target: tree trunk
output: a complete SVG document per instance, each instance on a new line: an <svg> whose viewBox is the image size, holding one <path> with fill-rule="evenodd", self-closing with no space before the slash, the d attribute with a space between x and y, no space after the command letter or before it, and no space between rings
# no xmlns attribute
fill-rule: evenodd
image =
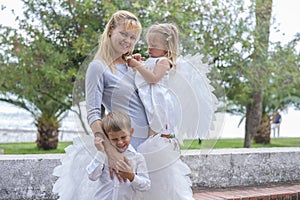
<svg viewBox="0 0 300 200"><path fill-rule="evenodd" d="M271 128L270 117L266 114L264 114L261 121L259 128L256 134L255 133L253 140L254 138L255 143L266 144L270 144L270 132Z"/></svg>
<svg viewBox="0 0 300 200"><path fill-rule="evenodd" d="M248 103L246 113L246 125L244 146L245 148L249 148L250 146L251 140L257 131L260 124L262 112L262 107L263 95L262 90L260 90L258 91L252 95L251 100L252 101Z"/></svg>
<svg viewBox="0 0 300 200"><path fill-rule="evenodd" d="M55 117L48 117L42 116L38 119L37 124L36 123L38 134L37 132L37 137L36 144L37 142L37 147L45 150L54 149L56 149L58 144L59 123Z"/></svg>
<svg viewBox="0 0 300 200"><path fill-rule="evenodd" d="M249 148L251 140L257 132L260 125L261 118L262 114L263 94L262 88L264 84L260 76L264 73L263 68L268 56L268 48L270 29L270 23L272 11L272 0L255 0L255 9L256 25L254 33L255 34L254 43L254 51L252 56L253 60L252 66L254 70L253 72L255 75L250 77L249 80L253 89L253 90L249 96L249 102L246 109L246 119L245 136L244 147Z"/></svg>

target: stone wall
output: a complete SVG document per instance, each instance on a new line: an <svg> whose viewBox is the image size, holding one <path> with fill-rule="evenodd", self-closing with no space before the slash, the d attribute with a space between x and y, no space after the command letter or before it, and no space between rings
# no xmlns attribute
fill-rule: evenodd
<svg viewBox="0 0 300 200"><path fill-rule="evenodd" d="M194 188L214 188L257 185L284 182L300 182L300 148L260 148L256 149L223 149L207 151L198 151L190 150L182 152L182 160L188 164L192 170L191 177ZM52 186L56 179L52 174L54 167L60 164L60 160L64 154L54 154L44 155L0 155L0 199L14 200L15 199L57 199L57 196L52 193Z"/></svg>
<svg viewBox="0 0 300 200"><path fill-rule="evenodd" d="M267 148L245 149L221 149L199 154L199 151L185 151L182 159L189 165L192 171L191 178L193 183L193 187L198 188L218 188L227 187L244 186L261 185L270 183L289 182L291 181L300 182L300 148Z"/></svg>

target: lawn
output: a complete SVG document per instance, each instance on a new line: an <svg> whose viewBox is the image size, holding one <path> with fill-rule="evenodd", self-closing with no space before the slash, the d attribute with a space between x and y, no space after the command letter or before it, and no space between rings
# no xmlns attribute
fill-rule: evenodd
<svg viewBox="0 0 300 200"><path fill-rule="evenodd" d="M58 148L54 150L43 150L37 148L36 143L32 142L27 142L25 143L0 143L0 149L4 149L4 154L41 154L64 153L64 148L73 143L71 142L58 142ZM199 145L197 140L193 140L185 141L181 148L183 149L187 149L220 148L243 148L244 139L220 139L218 140L205 140ZM271 143L266 145L262 144L256 144L252 142L251 144L251 148L257 148L266 147L264 148L273 147L300 147L300 138L272 138Z"/></svg>
<svg viewBox="0 0 300 200"><path fill-rule="evenodd" d="M184 149L194 149L205 148L209 148L213 147L214 149L223 148L243 148L244 140L245 139L221 139L217 140L213 140L205 141L207 140L202 141L201 145L198 144L198 140L189 141L185 141L183 146L181 147ZM280 147L300 147L300 138L272 138L270 144L256 144L253 142L251 142L251 148L259 148Z"/></svg>

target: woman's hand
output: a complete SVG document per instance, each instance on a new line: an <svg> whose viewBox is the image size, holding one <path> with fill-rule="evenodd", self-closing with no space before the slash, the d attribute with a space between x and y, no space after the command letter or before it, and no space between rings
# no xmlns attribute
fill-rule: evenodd
<svg viewBox="0 0 300 200"><path fill-rule="evenodd" d="M127 158L122 154L114 147L113 147L110 142L110 145L103 145L105 146L105 150L108 160L109 169L110 173L110 178L112 179L115 177L112 175L116 174L119 181L126 181L126 178L122 177L119 172L118 164L116 163L121 162L123 162L127 160Z"/></svg>
<svg viewBox="0 0 300 200"><path fill-rule="evenodd" d="M101 146L101 143L107 156L109 168L110 170L110 178L112 179L114 178L114 174L116 174L120 182L121 181L126 181L118 174L117 165L117 161L122 160L120 161L125 161L126 159L126 157L117 150L111 143L104 132L102 128L102 124L101 120L96 120L91 124L91 128L93 132L95 137L99 137L103 139L103 141L97 139L97 143L96 141L94 141L95 145L97 144L96 148L100 147L101 150L100 144Z"/></svg>
<svg viewBox="0 0 300 200"><path fill-rule="evenodd" d="M131 183L134 180L135 174L134 174L131 162L126 158L123 162L123 160L118 161L117 164L117 168L121 177L124 179L128 179Z"/></svg>

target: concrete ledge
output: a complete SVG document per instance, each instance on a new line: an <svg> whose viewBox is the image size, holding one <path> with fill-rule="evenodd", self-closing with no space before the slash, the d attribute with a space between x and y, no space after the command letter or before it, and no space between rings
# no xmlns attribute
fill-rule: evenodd
<svg viewBox="0 0 300 200"><path fill-rule="evenodd" d="M183 152L183 161L189 165L192 171L191 177L194 188L219 188L241 186L263 185L271 183L288 182L293 181L300 182L300 148L260 148L246 149L242 148L240 149L218 149L207 152L191 151L191 150Z"/></svg>
<svg viewBox="0 0 300 200"><path fill-rule="evenodd" d="M182 160L189 165L192 171L191 177L194 188L216 188L240 186L260 185L281 182L300 181L300 148L259 148L257 149L222 149L207 151L198 151L190 150L182 152ZM64 154L44 154L40 155L0 155L0 200L7 199L11 200L18 199L57 199L57 196L52 193L52 186L56 179L52 174L54 167L60 164L60 160Z"/></svg>

